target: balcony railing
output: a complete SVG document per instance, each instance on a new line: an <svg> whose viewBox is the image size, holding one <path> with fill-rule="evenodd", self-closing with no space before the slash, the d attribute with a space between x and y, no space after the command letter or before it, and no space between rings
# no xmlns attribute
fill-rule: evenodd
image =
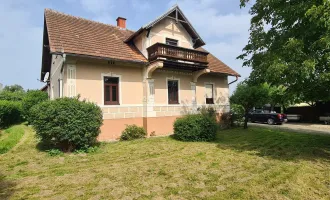
<svg viewBox="0 0 330 200"><path fill-rule="evenodd" d="M156 60L161 57L163 58L167 58L173 60L179 60L197 63L204 64L208 64L207 59L208 52L207 52L191 49L180 47L165 44L161 43L157 43L147 48L149 61L153 61Z"/></svg>

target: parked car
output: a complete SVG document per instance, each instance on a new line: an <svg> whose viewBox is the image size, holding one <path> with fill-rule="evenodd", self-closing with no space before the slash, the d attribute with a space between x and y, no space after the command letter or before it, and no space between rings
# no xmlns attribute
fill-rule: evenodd
<svg viewBox="0 0 330 200"><path fill-rule="evenodd" d="M281 114L279 113L266 111L258 109L257 109L250 112L249 113L248 118L250 122L257 122L268 123L269 125L280 124L287 122L287 117L285 114Z"/></svg>

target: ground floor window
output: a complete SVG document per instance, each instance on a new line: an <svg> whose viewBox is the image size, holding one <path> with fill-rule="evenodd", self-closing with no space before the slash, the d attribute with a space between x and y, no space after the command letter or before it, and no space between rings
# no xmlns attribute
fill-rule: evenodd
<svg viewBox="0 0 330 200"><path fill-rule="evenodd" d="M213 90L213 84L205 84L206 98L206 104L214 104L214 100L213 93L214 95Z"/></svg>
<svg viewBox="0 0 330 200"><path fill-rule="evenodd" d="M117 77L104 77L104 105L119 105L119 78Z"/></svg>
<svg viewBox="0 0 330 200"><path fill-rule="evenodd" d="M167 85L168 83L168 104L179 104L179 100L178 91L179 91L178 80L168 80Z"/></svg>

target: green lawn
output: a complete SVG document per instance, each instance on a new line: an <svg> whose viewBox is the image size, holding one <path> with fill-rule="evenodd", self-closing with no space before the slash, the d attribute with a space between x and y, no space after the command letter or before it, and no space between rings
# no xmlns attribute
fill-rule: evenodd
<svg viewBox="0 0 330 200"><path fill-rule="evenodd" d="M167 137L125 142L102 144L98 152L90 154L67 154L63 156L53 157L37 149L34 134L29 128L25 127L26 133L24 143L14 150L2 155L0 159L1 172L0 177L0 199L149 199L293 199L330 199L330 136L323 136L289 133L257 128L251 128L247 131L239 129L220 131L216 142L185 143L177 141Z"/></svg>
<svg viewBox="0 0 330 200"><path fill-rule="evenodd" d="M3 131L0 131L0 154L3 154L7 152L15 146L20 140L24 134L24 125L15 125L17 126L13 126Z"/></svg>

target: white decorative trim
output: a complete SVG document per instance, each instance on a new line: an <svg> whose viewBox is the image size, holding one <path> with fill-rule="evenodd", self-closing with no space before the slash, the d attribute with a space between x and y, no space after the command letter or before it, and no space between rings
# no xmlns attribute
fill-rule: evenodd
<svg viewBox="0 0 330 200"><path fill-rule="evenodd" d="M124 107L142 107L145 105L141 104L130 104L116 105L105 105L99 104L97 105L103 108L114 108L119 107L117 108Z"/></svg>
<svg viewBox="0 0 330 200"><path fill-rule="evenodd" d="M180 96L181 98L180 91L181 91L180 88L180 78L177 78L173 76L171 77L166 77L166 99L167 105L181 105ZM178 82L178 103L180 104L169 104L168 99L168 80L177 80Z"/></svg>
<svg viewBox="0 0 330 200"><path fill-rule="evenodd" d="M192 104L195 105L196 105L197 101L196 87L196 83L194 82L190 82L191 86L192 98Z"/></svg>
<svg viewBox="0 0 330 200"><path fill-rule="evenodd" d="M102 97L101 102L102 102L100 106L105 106L114 107L119 105L104 105L104 77L115 77L119 78L118 82L119 88L119 104L122 105L122 92L121 88L122 83L121 79L121 75L114 74L113 72L108 72L110 73L101 73L101 77L102 85L101 91Z"/></svg>
<svg viewBox="0 0 330 200"><path fill-rule="evenodd" d="M154 83L154 79L148 79L148 105L149 103L153 104L155 99L155 90Z"/></svg>
<svg viewBox="0 0 330 200"><path fill-rule="evenodd" d="M72 97L76 96L76 65L68 64L67 67L67 95L68 97Z"/></svg>

